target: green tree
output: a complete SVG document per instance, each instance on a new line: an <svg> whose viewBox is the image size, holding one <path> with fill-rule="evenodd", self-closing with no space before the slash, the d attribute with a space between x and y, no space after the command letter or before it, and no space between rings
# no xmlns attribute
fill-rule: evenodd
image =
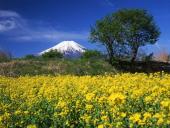
<svg viewBox="0 0 170 128"><path fill-rule="evenodd" d="M122 46L121 42L122 43L124 42L121 37L124 35L124 32L120 23L116 20L114 15L112 14L113 15L109 15L95 22L97 23L92 27L91 26L90 40L93 44L93 42L98 42L105 46L108 54L110 64L112 64L112 66L115 59L116 53L113 51L118 49L118 47Z"/></svg>
<svg viewBox="0 0 170 128"><path fill-rule="evenodd" d="M125 42L129 47L131 51L131 62L134 62L136 58L138 51L139 47L144 46L148 44L155 44L158 39L160 35L160 32L158 27L155 23L152 15L149 14L146 10L136 9L124 9L115 13L115 19L119 21L122 27L124 28L125 32L125 36L122 37Z"/></svg>
<svg viewBox="0 0 170 128"><path fill-rule="evenodd" d="M113 60L115 59L116 55L120 55L124 54L131 53L131 61L134 62L136 58L138 51L139 47L144 46L148 44L154 44L158 40L160 33L159 29L156 25L153 19L153 18L147 11L138 9L124 9L116 12L103 18L100 20L96 21L96 23L92 28L91 26L90 40L93 42L99 42L103 44L106 48L108 53L110 63L113 64Z"/></svg>
<svg viewBox="0 0 170 128"><path fill-rule="evenodd" d="M56 50L51 50L48 52L44 52L46 53L42 54L42 57L47 59L54 58L62 58L63 56L64 55Z"/></svg>
<svg viewBox="0 0 170 128"><path fill-rule="evenodd" d="M96 50L87 50L83 53L82 58L90 59L88 58L98 58L102 56L101 52Z"/></svg>

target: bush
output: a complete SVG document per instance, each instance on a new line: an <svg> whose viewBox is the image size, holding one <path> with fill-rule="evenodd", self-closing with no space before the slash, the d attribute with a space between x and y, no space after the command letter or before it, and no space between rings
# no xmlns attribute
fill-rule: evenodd
<svg viewBox="0 0 170 128"><path fill-rule="evenodd" d="M63 58L63 54L59 52L56 50L52 50L50 51L43 54L42 53L42 57L47 59L54 58Z"/></svg>
<svg viewBox="0 0 170 128"><path fill-rule="evenodd" d="M4 51L0 51L0 62L5 62L11 60L12 57L10 53Z"/></svg>
<svg viewBox="0 0 170 128"><path fill-rule="evenodd" d="M82 58L88 59L91 58L98 58L102 57L102 55L100 51L94 50L88 50L84 52L82 56Z"/></svg>
<svg viewBox="0 0 170 128"><path fill-rule="evenodd" d="M30 54L28 55L27 55L23 58L26 59L35 59L37 57L34 55Z"/></svg>

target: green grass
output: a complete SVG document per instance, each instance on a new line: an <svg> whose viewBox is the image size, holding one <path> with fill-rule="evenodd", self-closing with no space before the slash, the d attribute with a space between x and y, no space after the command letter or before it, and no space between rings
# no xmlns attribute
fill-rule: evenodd
<svg viewBox="0 0 170 128"><path fill-rule="evenodd" d="M103 59L71 59L73 60L65 59L37 59L27 60L22 59L18 60L13 60L9 62L0 63L0 75L6 76L10 76L14 77L28 75L32 76L35 75L49 75L47 74L54 75L68 75L66 74L75 75L98 75L108 73L116 73L117 71L107 62Z"/></svg>

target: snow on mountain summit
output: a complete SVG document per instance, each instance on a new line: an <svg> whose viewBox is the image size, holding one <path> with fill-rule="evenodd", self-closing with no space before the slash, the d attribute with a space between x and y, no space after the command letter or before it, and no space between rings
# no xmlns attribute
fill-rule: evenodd
<svg viewBox="0 0 170 128"><path fill-rule="evenodd" d="M44 53L48 52L52 50L57 50L57 51L62 53L64 56L69 57L78 57L82 55L82 53L84 53L86 49L86 48L79 44L74 41L63 41L54 46L48 49L41 52L40 55L42 55Z"/></svg>

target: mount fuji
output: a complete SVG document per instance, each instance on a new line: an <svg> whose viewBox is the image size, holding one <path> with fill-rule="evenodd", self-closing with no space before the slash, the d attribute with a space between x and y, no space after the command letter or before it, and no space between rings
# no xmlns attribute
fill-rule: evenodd
<svg viewBox="0 0 170 128"><path fill-rule="evenodd" d="M80 57L86 50L87 49L83 46L74 41L63 41L54 46L39 53L39 55L41 55L52 50L56 50L64 55L64 57L71 58L69 57L73 58L76 57Z"/></svg>

